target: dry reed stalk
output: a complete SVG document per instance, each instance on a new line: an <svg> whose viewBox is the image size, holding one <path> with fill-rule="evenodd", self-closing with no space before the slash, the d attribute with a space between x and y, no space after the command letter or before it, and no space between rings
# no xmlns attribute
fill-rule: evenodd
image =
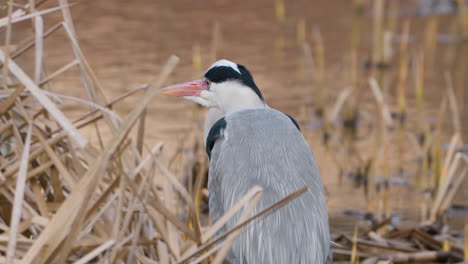
<svg viewBox="0 0 468 264"><path fill-rule="evenodd" d="M204 251L217 243L232 233L239 229L243 227L254 220L283 206L303 193L307 191L307 187L305 186L273 204L263 209L255 215L248 218L216 238L209 242L204 244L194 251L193 250L188 253L184 254L178 262L178 264L183 263L191 258L197 254ZM231 210L238 205L240 201L244 202L245 195ZM220 218L217 223L222 220ZM222 227L217 227L218 229ZM227 221L228 219L224 220Z"/></svg>
<svg viewBox="0 0 468 264"><path fill-rule="evenodd" d="M315 25L312 32L313 42L315 49L314 49L316 69L316 76L318 84L319 85L321 86L325 76L325 63L326 59L325 52L325 46L320 28L316 25ZM319 90L323 92L322 93L321 97L324 98L325 94L323 93L324 89ZM323 100L325 99L320 99Z"/></svg>
<svg viewBox="0 0 468 264"><path fill-rule="evenodd" d="M229 220L241 209L258 194L262 194L262 190L259 186L254 186L246 193L240 201L239 201L231 208L215 223L207 230L202 234L201 239L201 243L207 243ZM197 252L201 251L200 248L197 248L196 245L192 245L184 252L180 259L187 260L197 254ZM182 263L183 261L178 260Z"/></svg>
<svg viewBox="0 0 468 264"><path fill-rule="evenodd" d="M115 244L115 241L113 240L109 240L93 250L78 260L72 263L75 264L84 264L89 263L92 259L96 257L107 249Z"/></svg>
<svg viewBox="0 0 468 264"><path fill-rule="evenodd" d="M280 31L275 34L275 35L272 59L272 62L273 70L277 71L279 67L284 61L285 45L285 39L284 32L280 30L277 31Z"/></svg>
<svg viewBox="0 0 468 264"><path fill-rule="evenodd" d="M221 247L218 253L212 263L215 264L222 264L223 261L231 247L234 242L234 239L240 234L242 230L238 229L227 236L223 244L223 247ZM263 193L263 191L261 192L256 194L244 210L237 223L238 224L239 224L248 219L249 216L255 208Z"/></svg>
<svg viewBox="0 0 468 264"><path fill-rule="evenodd" d="M400 8L400 2L398 1L392 1L390 2L389 3L388 13L386 24L386 32L392 34L397 31L398 23L400 21L400 17L398 14L401 9Z"/></svg>
<svg viewBox="0 0 468 264"><path fill-rule="evenodd" d="M78 44L74 27L72 20L70 9L69 9L67 0L59 0L60 6L63 7L62 14L64 19L63 26L70 39L72 43L73 51L76 59L80 61L79 65L82 79L85 87L91 100L98 103L103 104L107 103L103 90L102 86L96 76L86 59ZM110 127L115 129L115 125L111 123ZM88 82L91 81L91 84Z"/></svg>
<svg viewBox="0 0 468 264"><path fill-rule="evenodd" d="M195 213L196 219L200 219L200 215L201 205L203 194L203 185L207 180L207 176L208 176L206 172L209 166L205 160L205 162L201 162L201 164L199 168L198 175L196 175L196 180L193 191L192 192L192 200L194 201L195 207Z"/></svg>
<svg viewBox="0 0 468 264"><path fill-rule="evenodd" d="M378 70L377 75L376 73L376 78L381 85L383 91L385 95L389 95L389 94L393 79L390 69L392 66L392 58L394 54L393 43L394 33L388 30L383 33L382 48L382 61L376 65L374 65Z"/></svg>
<svg viewBox="0 0 468 264"><path fill-rule="evenodd" d="M201 53L201 49L199 43L194 43L192 47L192 66L194 70L194 73L198 76L201 71L202 73L203 68L202 57Z"/></svg>
<svg viewBox="0 0 468 264"><path fill-rule="evenodd" d="M372 76L376 76L375 72L377 68L376 66L381 62L382 58L383 48L382 50L383 44L383 33L384 7L385 3L384 0L374 0L373 19L373 29L372 58L371 64L372 66Z"/></svg>
<svg viewBox="0 0 468 264"><path fill-rule="evenodd" d="M330 114L330 122L334 122L338 121L338 118L341 111L345 104L347 99L352 95L353 91L354 91L352 87L349 87L340 92L340 93L335 103L331 113Z"/></svg>
<svg viewBox="0 0 468 264"><path fill-rule="evenodd" d="M103 109L95 109L74 120L71 124L76 124L81 121L83 122L79 124L78 123L77 128L80 128L90 124L104 117L102 114L98 114L100 115L94 117L87 121L83 121L87 118L92 116L97 113ZM111 101L107 104L102 107L111 108L112 108L113 105L119 102L128 97L146 89L147 89L148 85L143 85L122 95L119 96ZM55 134L63 130L61 128L57 128L51 132L51 135Z"/></svg>
<svg viewBox="0 0 468 264"><path fill-rule="evenodd" d="M390 207L391 193L390 176L391 178L390 164L389 166L390 155L389 146L387 142L386 141L387 134L388 133L384 132L383 137L384 144L382 148L382 174L385 180L384 187L383 207L384 217L391 217L392 211Z"/></svg>
<svg viewBox="0 0 468 264"><path fill-rule="evenodd" d="M452 113L452 119L454 130L456 133L460 133L462 128L460 115L457 97L454 90L453 83L450 73L446 72L444 77L446 82L447 88L447 95L449 102L449 106Z"/></svg>
<svg viewBox="0 0 468 264"><path fill-rule="evenodd" d="M43 62L43 44L44 26L44 22L41 16L38 16L33 19L34 23L35 35L35 61L34 80L36 84L39 84L41 80L43 73L43 69L42 68L44 63Z"/></svg>
<svg viewBox="0 0 468 264"><path fill-rule="evenodd" d="M103 105L107 104L107 100L104 94L102 86L96 75L90 66L82 51L77 41L71 21L71 18L68 9L64 9L63 13L66 23L62 24L71 41L75 57L79 62L81 76L88 95L93 102ZM115 134L117 129L117 124L114 123L112 119L104 115L106 122ZM97 131L97 134L100 138L100 134L96 124L94 124ZM65 6L66 0L60 0L61 4ZM102 149L102 143L101 146Z"/></svg>
<svg viewBox="0 0 468 264"><path fill-rule="evenodd" d="M384 96L375 78L370 78L369 81L370 86L375 99L383 120L385 120L387 127L392 127L393 123L390 111L388 106L386 102L385 101Z"/></svg>
<svg viewBox="0 0 468 264"><path fill-rule="evenodd" d="M96 110L100 111L108 116L115 124L120 125L123 121L116 113L108 109L107 108L93 102L89 101L79 98L71 96L68 96L51 92L43 90L43 92L47 95L52 98L58 99L62 99L74 101L84 105L89 106L96 109Z"/></svg>
<svg viewBox="0 0 468 264"><path fill-rule="evenodd" d="M276 20L279 25L283 25L285 22L285 13L286 15L285 9L285 5L284 0L275 0L274 6L275 10L275 12Z"/></svg>
<svg viewBox="0 0 468 264"><path fill-rule="evenodd" d="M68 170L62 162L58 156L51 147L52 146L48 145L45 139L37 129L35 129L36 135L39 140L41 145L44 147L45 151L51 160L54 165L56 170L58 170L67 185L70 189L74 188L76 183L76 179L70 174Z"/></svg>
<svg viewBox="0 0 468 264"><path fill-rule="evenodd" d="M74 60L69 63L65 65L55 72L49 75L40 82L39 85L41 86L46 84L52 80L56 77L60 75L66 71L79 64L79 61L75 60Z"/></svg>
<svg viewBox="0 0 468 264"><path fill-rule="evenodd" d="M401 253L385 256L370 259L363 262L364 264L381 263L401 263L420 262L424 262L441 261L460 260L458 255L452 254L452 252L442 251L420 251L422 252L408 253ZM383 262L386 258L388 262Z"/></svg>
<svg viewBox="0 0 468 264"><path fill-rule="evenodd" d="M13 12L17 14L12 14L10 20L10 14L8 18L1 18L0 21L0 28L6 26L11 25L14 23L16 23L35 18L36 17L62 10L66 8L70 7L70 5L65 5L67 6L63 6L55 7L47 9L30 14L24 14L24 12ZM15 10L18 11L20 10Z"/></svg>
<svg viewBox="0 0 468 264"><path fill-rule="evenodd" d="M398 162L398 169L403 171L403 161L404 147L405 143L404 140L406 132L407 127L406 122L407 116L407 107L406 90L407 86L408 70L409 52L410 28L410 22L411 21L407 20L403 23L402 38L400 45L400 60L398 72L398 85L397 89L398 112L400 121L397 128Z"/></svg>
<svg viewBox="0 0 468 264"><path fill-rule="evenodd" d="M76 34L75 34L71 16L69 9L67 5L67 0L60 0L60 4L64 8L62 13L65 21L63 24L63 26L72 44L75 59L79 61L80 71L82 80L88 94L88 95L92 101L103 105L107 104L107 100L104 94L102 86L88 62L80 48L76 39ZM104 113L103 114L104 119L111 129L111 130L115 135L118 125L113 118L111 118ZM101 150L104 148L101 135L98 127L97 123L92 123L97 133L96 133L100 144Z"/></svg>
<svg viewBox="0 0 468 264"><path fill-rule="evenodd" d="M144 141L145 131L145 127L146 121L145 123L147 112L147 110L145 109L142 114L139 121L137 133L136 138L137 136L136 143L136 147L138 152L140 156L143 154Z"/></svg>
<svg viewBox="0 0 468 264"><path fill-rule="evenodd" d="M5 113L14 105L15 101L24 90L25 89L24 86L21 86L16 89L11 93L9 94L8 98L4 100L0 106L0 114L4 114ZM4 129L6 129L5 127Z"/></svg>
<svg viewBox="0 0 468 264"><path fill-rule="evenodd" d="M155 166L159 167L161 172L164 176L159 179L160 184L162 188L162 193L164 198L161 202L172 214L177 216L178 212L176 210L177 203L176 194L172 188L173 188L178 192L183 188L182 195L180 192L179 195L183 198L181 199L189 201L188 207L194 211L193 202L188 192L178 180L173 178L174 176L173 174L169 174L168 170L161 169L161 165L168 162L164 159L160 159L159 163L155 159ZM175 226L171 225L169 221L166 221L167 233L168 237L166 243L168 247L172 249L174 255L174 259L180 259L180 246L177 240L179 236L178 235L177 230ZM200 227L196 224L189 227L194 240L198 242L200 241ZM184 220L185 226L188 226Z"/></svg>
<svg viewBox="0 0 468 264"><path fill-rule="evenodd" d="M421 186L424 188L430 188L430 181L427 181L428 177L423 177L426 175L430 175L429 171L428 171L430 166L429 161L430 156L431 158L431 150L434 139L434 138L429 128L423 133L424 139L424 144L422 148L423 158L423 162L421 168Z"/></svg>
<svg viewBox="0 0 468 264"><path fill-rule="evenodd" d="M422 161L421 165L418 168L415 181L417 187L422 187L421 185L423 177L428 173L428 158L430 154L429 152L430 133L431 135L430 129L428 125L425 121L424 91L425 87L424 80L424 64L425 60L424 53L419 53L416 61L416 65L414 71L414 80L416 103L417 118L418 122L417 126L419 139L417 146L422 145L422 149L419 153L419 156Z"/></svg>
<svg viewBox="0 0 468 264"><path fill-rule="evenodd" d="M375 118L377 122L377 133L375 133L372 147L372 151L374 159L371 165L369 184L371 187L367 198L369 203L372 202L377 202L377 215L383 215L383 213L387 213L389 192L389 187L388 182L390 174L388 170L387 151L387 128L392 127L393 123L389 109L384 100L384 96L375 78L370 78L369 83L372 92L376 101L377 110ZM387 182L382 185L380 177L384 175ZM377 201L374 201L373 196L376 195ZM376 190L383 190L384 190L379 192Z"/></svg>
<svg viewBox="0 0 468 264"><path fill-rule="evenodd" d="M224 245L220 243L215 245L210 249L206 251L206 252L202 254L198 257L190 262L190 264L197 264L201 262L203 262L209 260L210 256L211 256L221 248ZM208 263L210 263L209 261Z"/></svg>
<svg viewBox="0 0 468 264"><path fill-rule="evenodd" d="M191 196L188 192L175 176L162 164L158 161L157 160L155 161L162 173L169 181L170 182L172 187L180 194L190 208L191 210L195 211L195 207Z"/></svg>
<svg viewBox="0 0 468 264"><path fill-rule="evenodd" d="M355 225L352 242L352 250L350 262L351 264L355 264L358 263L358 251L357 247L358 243L357 244L358 236L358 227L359 226Z"/></svg>
<svg viewBox="0 0 468 264"><path fill-rule="evenodd" d="M418 119L418 126L420 131L424 131L425 129L423 128L425 124L424 119L424 64L425 60L424 57L424 53L419 53L419 55L416 61L416 65L414 69L415 94Z"/></svg>
<svg viewBox="0 0 468 264"><path fill-rule="evenodd" d="M424 52L425 58L426 56L427 69L432 72L434 71L434 64L435 56L437 48L437 37L439 29L439 24L438 17L436 16L431 16L426 26L425 31Z"/></svg>
<svg viewBox="0 0 468 264"><path fill-rule="evenodd" d="M406 90L408 71L408 48L410 36L410 21L406 20L403 24L402 39L400 45L400 56L398 85L398 105L399 113L403 116L406 112Z"/></svg>
<svg viewBox="0 0 468 264"><path fill-rule="evenodd" d="M138 217L138 221L136 224L135 230L133 232L132 242L130 248L128 249L129 253L127 256L126 263L133 263L134 253L137 249L137 241L139 240L141 232L142 232L142 228L144 217L141 211ZM147 201L149 192L147 190L144 197L144 201Z"/></svg>
<svg viewBox="0 0 468 264"><path fill-rule="evenodd" d="M453 184L449 187L447 193L448 193L446 198L444 199L440 209L441 212L445 212L449 209L452 204L457 191L459 191L459 187L462 186L463 183L468 173L468 160L465 155L464 159L466 163L464 168L460 171L458 177L457 177L453 180ZM455 168L457 167L452 167Z"/></svg>
<svg viewBox="0 0 468 264"><path fill-rule="evenodd" d="M9 3L8 8L8 15L6 19L7 28L4 46L7 47L10 45L11 41L12 21L13 0L9 0L8 3ZM4 61L2 61L3 65L2 74L2 88L7 90L8 86L8 67L9 49L5 50L6 57ZM0 29L2 26L0 21L0 23Z"/></svg>
<svg viewBox="0 0 468 264"><path fill-rule="evenodd" d="M245 206L247 205L246 203L254 199L257 195L262 193L263 191L260 187L256 186L253 186L247 194L227 212L221 217L220 217L216 223L213 223L212 227L205 232L202 237L202 242L206 242L216 234L235 214Z"/></svg>
<svg viewBox="0 0 468 264"><path fill-rule="evenodd" d="M152 190L155 199L148 202L148 205L142 204L148 214L153 221L158 230L165 241L169 241L166 230L162 221L160 214L162 216L181 231L189 238L194 241L196 240L196 237L192 230L187 226L180 220L164 205L162 203L159 197L153 189ZM137 192L137 188L132 181L128 181L129 185L135 194ZM138 196L136 197L142 202L142 197ZM168 248L172 254L174 254L172 249Z"/></svg>
<svg viewBox="0 0 468 264"><path fill-rule="evenodd" d="M114 237L118 240L120 240L119 235L120 237L124 234L123 231L128 229L132 214L136 205L135 201L138 199L144 205L148 192L149 191L145 190L146 195L142 198L142 194L143 188L152 186L148 184L144 184L147 180L143 178L138 187L135 186L133 181L135 177L147 162L152 161L152 164L154 164L153 160L155 155L159 154L161 145L157 145L152 151L152 154L144 159L141 164L137 166L135 170L128 175L126 173L122 173L127 176L123 180L125 181L120 181L121 193L117 209L119 221L115 221L112 233ZM129 184L135 195L135 197L129 197L130 203L127 209L127 213L125 216L124 222L122 226L119 226L120 219L123 212L121 208L123 208L122 204L123 194L124 188ZM168 237L163 226L162 221L159 217L153 217L152 211L148 211L148 207L143 206L143 209L150 214L150 215L154 220L155 225L161 234L162 238L166 241L168 241L167 237ZM118 256L118 251L114 250L110 255L110 259L112 260ZM169 248L171 253L174 251ZM117 249L120 250L120 245ZM155 171L152 168L151 171ZM149 182L152 180L148 180Z"/></svg>
<svg viewBox="0 0 468 264"><path fill-rule="evenodd" d="M30 48L34 46L36 44L35 37L36 36L30 36L22 41L18 44L16 49L12 52L10 58L14 59L21 55ZM43 34L43 38L44 40L54 32L59 29L62 25L63 24L59 23L51 27L46 31Z"/></svg>
<svg viewBox="0 0 468 264"><path fill-rule="evenodd" d="M459 28L459 35L461 39L458 50L457 58L456 71L454 75L454 81L455 85L454 90L458 98L458 102L459 108L462 113L466 111L465 105L466 95L467 79L465 75L468 68L468 10L468 6L465 1L457 0L457 12Z"/></svg>
<svg viewBox="0 0 468 264"><path fill-rule="evenodd" d="M447 210L450 205L455 194L461 185L466 175L468 168L468 157L466 154L458 153L454 154L454 150L456 146L457 141L460 137L460 135L456 134L453 139L449 148L449 153L444 163L444 168L442 174L443 175L442 180L437 191L437 195L432 206L431 211L430 220L434 222L439 217ZM452 160L452 155L454 157Z"/></svg>
<svg viewBox="0 0 468 264"><path fill-rule="evenodd" d="M43 92L24 72L14 61L9 61L8 68L12 74L14 74L17 79L23 83L26 88L48 111L67 132L77 146L81 148L85 146L87 142L84 138L79 132L68 120L65 116L57 107ZM0 60L6 65L7 58L5 53L0 50Z"/></svg>
<svg viewBox="0 0 468 264"><path fill-rule="evenodd" d="M68 235L67 241L73 241L76 237L77 233L77 229L83 221L84 215L83 213L87 205L88 197L93 191L96 186L94 182L98 180L103 174L106 167L111 157L143 111L146 106L154 94L154 90L161 85L164 80L173 69L178 60L174 57L172 57L162 71L158 79L145 91L145 95L135 109L129 114L117 135L113 138L94 164L88 171L79 181L76 187L52 219L50 224L41 234L37 241L24 257L21 263L30 263L33 259L38 263L44 263L67 235ZM61 252L62 255L68 255L69 248ZM66 229L72 232L67 234Z"/></svg>
<svg viewBox="0 0 468 264"><path fill-rule="evenodd" d="M442 133L442 129L443 123L447 108L448 100L447 96L443 96L437 115L437 121L435 129L433 136L431 154L434 160L432 164L432 169L431 167L432 172L429 176L429 184L430 188L437 188L437 184L441 176L442 171L441 158L441 149L442 140L441 142Z"/></svg>
<svg viewBox="0 0 468 264"><path fill-rule="evenodd" d="M461 136L459 132L456 132L452 137L450 141L448 149L446 152L445 158L443 162L443 164L441 182L439 182L439 186L441 185L442 181L445 181L448 174L449 168L454 160L454 155L456 154L456 150L457 146L461 143Z"/></svg>
<svg viewBox="0 0 468 264"><path fill-rule="evenodd" d="M390 94L393 78L391 70L392 65L392 61L394 54L394 37L397 30L399 19L398 15L400 2L398 1L390 1L388 11L385 28L383 29L381 47L382 57L380 62L376 62L374 66L379 70L376 78L382 89L383 93L387 96L391 95Z"/></svg>
<svg viewBox="0 0 468 264"><path fill-rule="evenodd" d="M326 105L327 98L326 94L326 90L323 85L325 74L325 49L322 36L318 26L314 26L312 33L312 37L313 51L306 40L306 35L305 22L302 30L301 37L298 36L298 40L301 39L300 47L302 48L306 67L306 74L307 76L310 72L311 80L318 89L317 92L317 108L316 112L319 117L323 119L324 125L324 131L329 131L329 120L327 116ZM301 114L302 120L307 120L307 107L304 102L301 106Z"/></svg>
<svg viewBox="0 0 468 264"><path fill-rule="evenodd" d="M26 183L26 175L28 167L28 160L29 152L31 144L32 128L32 124L30 122L28 129L25 144L23 151L20 164L21 164L20 169L18 173L14 200L13 207L12 215L10 223L10 234L6 256L6 263L9 264L13 263L13 258L15 257L15 253L18 231L18 226L20 221L21 215L21 210L24 198L25 187Z"/></svg>
<svg viewBox="0 0 468 264"><path fill-rule="evenodd" d="M464 238L465 236L464 243L464 260L467 261L468 261L468 218L466 218L464 226Z"/></svg>
<svg viewBox="0 0 468 264"><path fill-rule="evenodd" d="M301 80L306 80L307 76L312 76L311 79L316 81L317 77L316 76L317 74L315 69L316 67L315 63L312 49L309 43L308 42L304 42L299 44L299 49L302 54L298 57L297 64L297 69L296 74L298 79ZM317 103L320 104L320 102Z"/></svg>
<svg viewBox="0 0 468 264"><path fill-rule="evenodd" d="M7 168L5 174L5 180L1 182L0 181L0 186L6 183L6 181L10 178L17 172L19 168L19 164L15 162L12 166L8 167L5 167ZM66 139L67 133L63 132L56 137L48 139L47 142L51 147L57 144L60 144L62 140ZM39 156L45 151L43 147L40 147L34 150L33 150L29 157L29 161L31 162L31 161ZM33 174L32 171L28 174L31 178Z"/></svg>
<svg viewBox="0 0 468 264"><path fill-rule="evenodd" d="M364 11L364 7L365 5L363 0L353 0L353 7L354 11L353 13L351 33L350 46L350 71L349 76L350 74L349 80L350 78L349 84L353 87L357 87L357 83L359 72L359 60L358 62L359 54L359 50L361 39L361 32L362 22Z"/></svg>

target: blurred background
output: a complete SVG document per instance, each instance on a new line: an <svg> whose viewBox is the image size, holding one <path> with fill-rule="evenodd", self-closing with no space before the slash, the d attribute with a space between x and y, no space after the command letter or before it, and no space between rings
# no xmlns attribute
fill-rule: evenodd
<svg viewBox="0 0 468 264"><path fill-rule="evenodd" d="M296 118L316 157L326 189L332 232L352 233L357 219L374 224L386 219L400 225L408 221L423 221L440 216L455 230L462 230L468 214L468 179L462 165L454 169L455 188L441 192L440 187L447 177L455 153L468 153L468 113L466 103L468 99L468 1L462 0L290 0L229 1L225 0L191 1L146 0L130 1L123 0L105 1L82 0L72 3L71 10L79 43L101 83L107 98L114 98L151 81L170 55L175 54L182 60L165 85L199 78L214 61L224 58L246 66L250 70L269 105ZM182 179L187 180L198 165L205 161L201 134L205 110L188 101L156 96L147 111L145 137L149 145L165 142L166 163ZM71 44L65 33L58 31L44 41L45 71L53 72L72 61ZM81 83L79 69L75 67L68 70L49 83L52 91L68 95L87 98ZM18 41L30 35L30 22L14 24L13 40ZM138 97L129 97L114 106L114 110L123 116L132 109ZM82 116L88 110L75 103L67 103L61 107L69 117ZM61 12L47 14L45 29L62 20ZM26 65L35 53L30 52L17 61L33 73L33 64ZM442 194L451 201L434 208L434 201ZM44 8L56 6L53 0L45 4ZM99 145L98 138L88 138Z"/></svg>

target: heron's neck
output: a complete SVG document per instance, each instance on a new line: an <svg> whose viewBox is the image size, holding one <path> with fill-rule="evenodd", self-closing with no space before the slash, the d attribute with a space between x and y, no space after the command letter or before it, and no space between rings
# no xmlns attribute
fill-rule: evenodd
<svg viewBox="0 0 468 264"><path fill-rule="evenodd" d="M218 107L227 115L234 112L248 109L263 108L267 107L264 101L262 101L256 93L252 89L248 87L243 86L241 87L223 87L218 97L220 101Z"/></svg>

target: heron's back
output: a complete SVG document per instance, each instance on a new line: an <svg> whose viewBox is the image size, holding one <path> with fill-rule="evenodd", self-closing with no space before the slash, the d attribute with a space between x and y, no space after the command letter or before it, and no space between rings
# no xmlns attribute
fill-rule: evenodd
<svg viewBox="0 0 468 264"><path fill-rule="evenodd" d="M256 184L264 189L263 195L256 208L254 214L304 186L308 186L308 191L281 208L256 220L247 227L234 243L231 258L233 263L325 263L330 251L330 243L327 212L321 179L313 155L300 132L286 115L273 109L266 108L238 111L225 117L225 125L215 143L211 152L210 171L209 175L210 211L213 223L237 202ZM238 219L239 214L226 225L227 229L235 225Z"/></svg>

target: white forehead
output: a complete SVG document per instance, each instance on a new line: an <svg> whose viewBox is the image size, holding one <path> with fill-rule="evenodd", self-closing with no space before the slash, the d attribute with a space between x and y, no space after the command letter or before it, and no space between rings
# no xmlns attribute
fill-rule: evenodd
<svg viewBox="0 0 468 264"><path fill-rule="evenodd" d="M240 75L241 74L240 70L238 68L236 63L223 59L212 64L208 70L215 67L221 66L225 66L230 67L237 71Z"/></svg>

